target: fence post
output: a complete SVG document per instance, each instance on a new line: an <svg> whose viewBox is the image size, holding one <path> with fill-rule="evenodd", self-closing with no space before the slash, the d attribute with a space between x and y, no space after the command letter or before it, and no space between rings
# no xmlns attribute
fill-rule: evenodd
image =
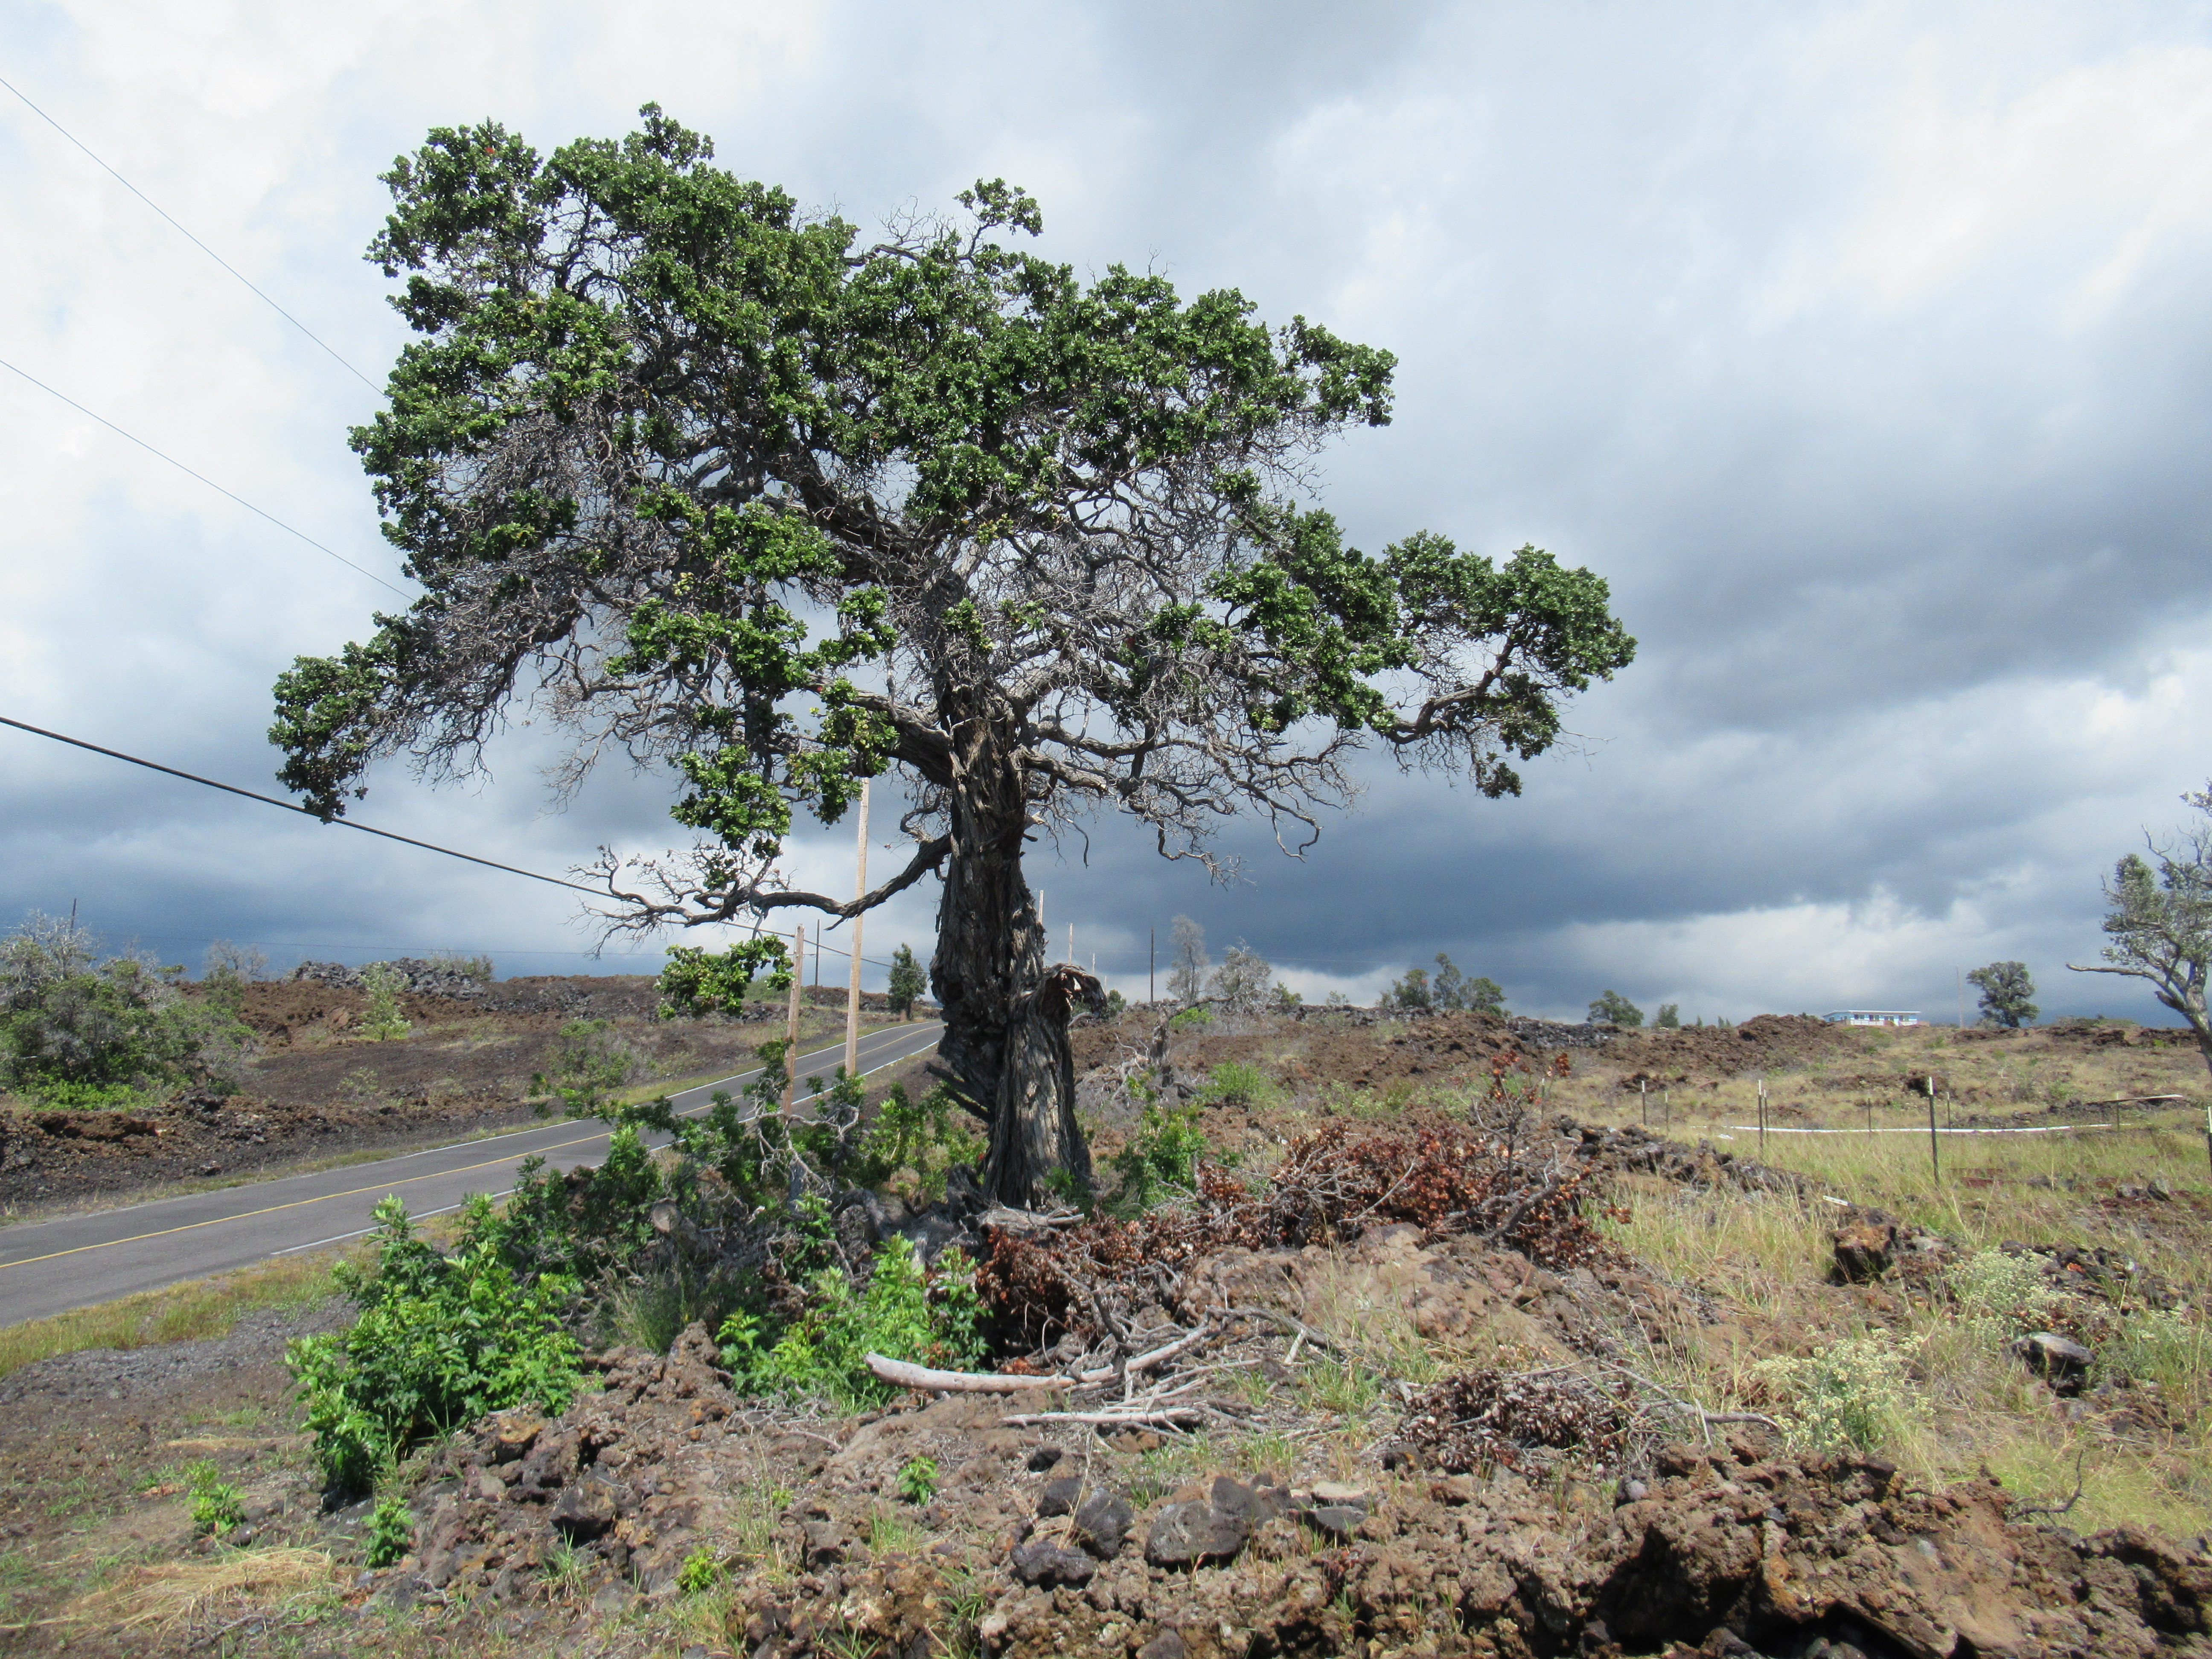
<svg viewBox="0 0 2212 1659"><path fill-rule="evenodd" d="M1648 1128L1649 1123L1648 1080L1639 1080L1640 1110L1642 1125Z"/></svg>
<svg viewBox="0 0 2212 1659"><path fill-rule="evenodd" d="M1936 1113L1936 1092L1932 1071L1926 1079L1929 1115L1929 1127L1931 1158L1931 1178L1934 1184L1940 1184L1940 1161Z"/></svg>

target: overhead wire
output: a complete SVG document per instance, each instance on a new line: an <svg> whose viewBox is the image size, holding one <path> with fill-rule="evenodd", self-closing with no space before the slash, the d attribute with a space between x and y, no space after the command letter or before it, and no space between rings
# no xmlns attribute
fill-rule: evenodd
<svg viewBox="0 0 2212 1659"><path fill-rule="evenodd" d="M414 596L332 549L73 399L11 362L0 357L0 368L3 368L112 432L279 528L402 598L411 601Z"/></svg>
<svg viewBox="0 0 2212 1659"><path fill-rule="evenodd" d="M33 112L191 243L372 391L381 392L381 389L367 375L128 179L11 82L0 77L0 87L3 87Z"/></svg>
<svg viewBox="0 0 2212 1659"><path fill-rule="evenodd" d="M308 807L217 781L0 714L1 725L168 775L324 822L526 878L602 897L601 890L477 856L342 817L324 820ZM851 954L817 939L814 947L849 957ZM890 963L863 957L861 961L888 968Z"/></svg>

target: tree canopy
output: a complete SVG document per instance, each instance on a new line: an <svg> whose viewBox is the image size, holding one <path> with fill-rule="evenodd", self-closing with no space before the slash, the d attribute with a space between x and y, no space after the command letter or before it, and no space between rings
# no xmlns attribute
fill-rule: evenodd
<svg viewBox="0 0 2212 1659"><path fill-rule="evenodd" d="M906 216L878 237L714 166L710 143L647 106L641 131L540 153L497 124L439 131L386 175L395 204L370 256L404 285L393 301L417 333L391 373L388 408L354 434L391 538L425 594L332 658L301 659L276 687L283 780L325 817L342 813L378 758L406 756L433 777L467 775L519 708L568 733L568 785L608 752L675 769L688 851L598 865L613 929L746 921L787 905L849 916L934 873L945 881L933 981L945 1011L945 1076L971 1111L1029 1126L990 1153L995 1192L1020 1193L1085 1161L1060 1073L1066 1011L1098 988L1071 963L1048 969L1042 930L1019 869L1024 842L1104 809L1148 825L1162 854L1221 866L1209 838L1232 815L1256 810L1297 846L1355 788L1350 758L1370 744L1497 798L1520 790L1514 765L1558 741L1563 699L1632 659L1603 580L1527 547L1500 562L1421 531L1369 556L1307 499L1313 451L1346 426L1387 422L1394 359L1302 317L1270 327L1231 289L1182 298L1164 276L1115 264L1090 280L1012 242L1042 232L1038 204L1004 181L980 181L946 216ZM835 822L866 778L890 771L908 788L911 857L893 878L854 901L794 889L780 864L797 811ZM763 937L716 956L679 949L665 988L683 1006L724 1002L781 953Z"/></svg>
<svg viewBox="0 0 2212 1659"><path fill-rule="evenodd" d="M2033 999L2036 987L2027 964L2017 961L1999 961L1967 973L1965 979L1980 990L1979 1009L1984 1024L2010 1029L2033 1024L2039 1011Z"/></svg>
<svg viewBox="0 0 2212 1659"><path fill-rule="evenodd" d="M2073 971L2116 975L2145 980L2160 1003L2184 1017L2212 1068L2212 1018L2207 1011L2207 978L2212 969L2212 785L2182 798L2199 812L2201 820L2175 838L2149 846L2150 860L2133 852L2120 858L2103 890L2108 911L2100 926L2111 942L2100 951L2100 964L2066 964Z"/></svg>

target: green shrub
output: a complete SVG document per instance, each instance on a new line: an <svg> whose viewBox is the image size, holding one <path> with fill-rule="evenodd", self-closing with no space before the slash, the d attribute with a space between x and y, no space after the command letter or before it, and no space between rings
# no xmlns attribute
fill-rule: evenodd
<svg viewBox="0 0 2212 1659"><path fill-rule="evenodd" d="M2042 1276L2038 1258L1989 1248L1954 1265L1945 1277L1963 1318L1978 1327L1988 1340L2003 1342L2021 1331L2039 1328L2046 1323L2061 1297Z"/></svg>
<svg viewBox="0 0 2212 1659"><path fill-rule="evenodd" d="M1211 1024L1212 1017L1210 1010L1203 1006L1194 1006L1185 1010L1171 1018L1169 1023L1171 1029L1188 1030L1203 1027Z"/></svg>
<svg viewBox="0 0 2212 1659"><path fill-rule="evenodd" d="M979 1364L987 1351L981 1334L981 1307L975 1290L972 1267L964 1258L931 1274L925 1271L905 1237L894 1236L878 1247L867 1285L859 1292L836 1270L821 1272L809 1283L809 1306L802 1317L772 1335L757 1316L743 1311L725 1321L719 1335L722 1363L751 1391L825 1398L848 1410L865 1409L890 1401L899 1390L875 1376L866 1366L866 1354L957 1369Z"/></svg>
<svg viewBox="0 0 2212 1659"><path fill-rule="evenodd" d="M160 968L131 955L98 960L90 933L73 922L33 914L0 945L0 1083L58 1106L94 1108L142 1105L143 1093L180 1083L231 1091L256 1039L222 1000L185 995L179 967Z"/></svg>
<svg viewBox="0 0 2212 1659"><path fill-rule="evenodd" d="M702 1544L688 1553L679 1567L677 1580L678 1592L686 1595L698 1595L714 1588L724 1577L726 1569L720 1559L711 1547Z"/></svg>
<svg viewBox="0 0 2212 1659"><path fill-rule="evenodd" d="M1791 1440L1814 1450L1875 1449L1903 1432L1924 1413L1925 1404L1914 1388L1906 1368L1907 1355L1886 1333L1875 1332L1838 1340L1806 1358L1776 1358L1758 1362L1752 1371L1781 1402Z"/></svg>
<svg viewBox="0 0 2212 1659"><path fill-rule="evenodd" d="M925 1455L914 1456L901 1467L896 1478L897 1490L905 1501L918 1507L927 1504L935 1494L940 1468L934 1459Z"/></svg>
<svg viewBox="0 0 2212 1659"><path fill-rule="evenodd" d="M243 1496L235 1486L222 1480L213 1462L201 1459L188 1466L184 1474L189 1490L191 1525L196 1533L219 1537L227 1534L243 1522Z"/></svg>
<svg viewBox="0 0 2212 1659"><path fill-rule="evenodd" d="M606 1018L571 1021L562 1026L549 1071L534 1073L531 1085L532 1095L557 1098L570 1116L592 1115L611 1103L624 1086L642 1079L650 1071L643 1059Z"/></svg>
<svg viewBox="0 0 2212 1659"><path fill-rule="evenodd" d="M395 1564L405 1555L412 1541L414 1517L404 1500L395 1496L379 1500L371 1515L367 1534L367 1566L379 1569Z"/></svg>
<svg viewBox="0 0 2212 1659"><path fill-rule="evenodd" d="M482 1198L471 1200L458 1251L447 1257L415 1237L403 1202L389 1194L374 1207L376 1263L366 1274L341 1263L338 1285L361 1306L361 1315L349 1331L295 1340L285 1358L304 1396L316 1456L327 1480L338 1490L363 1490L379 1468L402 1458L413 1445L493 1411L530 1401L551 1412L565 1408L579 1383L576 1344L558 1322L574 1282L555 1273L520 1284L501 1253L507 1226Z"/></svg>
<svg viewBox="0 0 2212 1659"><path fill-rule="evenodd" d="M362 1028L364 1035L379 1042L404 1037L412 1027L402 1014L398 997L410 983L403 971L389 963L370 963L360 970L360 979L368 1001Z"/></svg>
<svg viewBox="0 0 2212 1659"><path fill-rule="evenodd" d="M1207 1074L1207 1080L1196 1095L1194 1103L1264 1107L1280 1100L1281 1091L1257 1064L1233 1061L1215 1065Z"/></svg>
<svg viewBox="0 0 2212 1659"><path fill-rule="evenodd" d="M1196 1165L1208 1151L1208 1144L1198 1127L1198 1108L1167 1109L1147 1104L1135 1133L1111 1161L1121 1182L1109 1207L1125 1214L1140 1213L1196 1188Z"/></svg>

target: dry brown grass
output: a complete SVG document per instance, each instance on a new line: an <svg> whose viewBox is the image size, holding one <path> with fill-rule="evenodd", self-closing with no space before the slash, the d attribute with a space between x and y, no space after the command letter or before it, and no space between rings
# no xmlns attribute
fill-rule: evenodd
<svg viewBox="0 0 2212 1659"><path fill-rule="evenodd" d="M305 1547L218 1552L211 1555L134 1566L43 1624L69 1627L101 1627L131 1640L197 1643L282 1615L283 1604L336 1583L338 1570L329 1553Z"/></svg>

